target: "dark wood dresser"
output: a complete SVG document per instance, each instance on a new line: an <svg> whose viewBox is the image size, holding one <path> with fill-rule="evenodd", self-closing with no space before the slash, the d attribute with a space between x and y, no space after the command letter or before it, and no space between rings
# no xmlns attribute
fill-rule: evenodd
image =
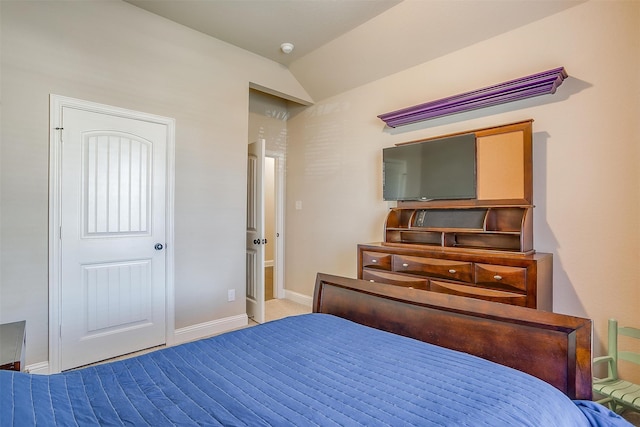
<svg viewBox="0 0 640 427"><path fill-rule="evenodd" d="M24 363L25 359L26 343L26 321L17 321L19 322L8 323L0 325L0 369L7 370L23 371L25 367Z"/></svg>
<svg viewBox="0 0 640 427"><path fill-rule="evenodd" d="M447 144L456 140L460 134L473 136L475 143L475 197L463 199L439 199L411 200L397 199L397 206L389 210L384 226L383 243L358 244L357 269L358 278L378 282L442 293L492 301L548 311L552 311L552 254L535 252L533 238L533 180L532 119L521 122L410 142L404 144ZM411 182L399 179L385 184L397 188L414 187L422 182L415 179ZM442 160L441 167L454 169L459 166L454 153ZM438 174L429 179L431 171L426 170L420 180L438 180ZM409 165L390 163L390 169L408 169ZM418 158L405 161L424 163Z"/></svg>

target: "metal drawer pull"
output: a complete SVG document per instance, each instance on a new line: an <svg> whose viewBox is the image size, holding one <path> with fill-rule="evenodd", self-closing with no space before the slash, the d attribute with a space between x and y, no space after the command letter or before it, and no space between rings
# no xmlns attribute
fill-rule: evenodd
<svg viewBox="0 0 640 427"><path fill-rule="evenodd" d="M377 263L377 261L378 260L374 259L373 258L372 263Z"/></svg>
<svg viewBox="0 0 640 427"><path fill-rule="evenodd" d="M449 269L448 272L452 274L455 274L456 272L456 270L454 269Z"/></svg>
<svg viewBox="0 0 640 427"><path fill-rule="evenodd" d="M410 265L407 263L403 263L402 265L403 267L407 267Z"/></svg>
<svg viewBox="0 0 640 427"><path fill-rule="evenodd" d="M500 281L498 280L502 280L502 276L498 275L494 275L493 277L494 279Z"/></svg>

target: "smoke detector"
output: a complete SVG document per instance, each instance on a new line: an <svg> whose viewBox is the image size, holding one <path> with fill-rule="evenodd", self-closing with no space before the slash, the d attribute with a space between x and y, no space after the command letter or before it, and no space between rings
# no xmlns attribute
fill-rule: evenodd
<svg viewBox="0 0 640 427"><path fill-rule="evenodd" d="M286 42L281 44L280 48L283 53L288 54L292 52L294 48L294 46L292 43Z"/></svg>

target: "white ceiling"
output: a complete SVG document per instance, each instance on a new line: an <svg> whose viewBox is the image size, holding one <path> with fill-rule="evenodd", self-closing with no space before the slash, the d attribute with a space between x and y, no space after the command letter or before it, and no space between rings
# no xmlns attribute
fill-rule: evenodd
<svg viewBox="0 0 640 427"><path fill-rule="evenodd" d="M129 3L216 38L275 61L287 66L313 99L317 101L419 64L535 21L581 3L586 0L238 0L124 0ZM296 46L289 56L281 52L280 44L289 41Z"/></svg>
<svg viewBox="0 0 640 427"><path fill-rule="evenodd" d="M402 0L125 0L127 2L176 22L285 65L305 55L399 3ZM280 50L280 45L284 42L292 42L295 46L294 52L287 55Z"/></svg>

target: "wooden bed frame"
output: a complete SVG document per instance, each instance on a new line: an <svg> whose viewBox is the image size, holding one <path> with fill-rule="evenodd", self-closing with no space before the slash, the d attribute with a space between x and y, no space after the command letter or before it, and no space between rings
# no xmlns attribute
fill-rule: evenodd
<svg viewBox="0 0 640 427"><path fill-rule="evenodd" d="M331 314L362 324L444 347L472 354L533 375L553 385L572 399L592 400L591 349L591 320L587 319L492 302L401 287L318 273L314 293L313 312Z"/></svg>

